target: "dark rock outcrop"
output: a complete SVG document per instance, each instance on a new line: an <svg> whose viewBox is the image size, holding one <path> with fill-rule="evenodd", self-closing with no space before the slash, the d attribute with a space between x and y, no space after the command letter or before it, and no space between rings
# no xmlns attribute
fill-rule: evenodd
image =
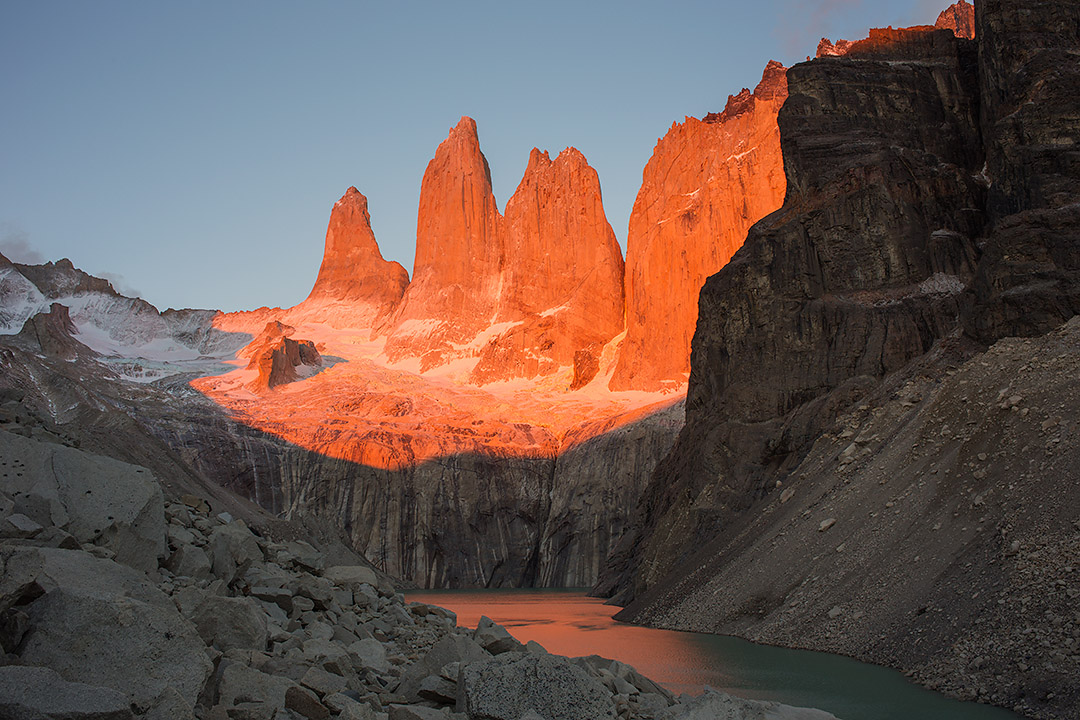
<svg viewBox="0 0 1080 720"><path fill-rule="evenodd" d="M634 507L644 490L657 463L669 450L683 425L684 403L680 401L633 422L597 434L596 428L586 426L580 429L582 437L588 438L561 452L556 460L548 510L539 538L538 578L536 585L543 587L588 587L595 582L608 555L617 545L630 523Z"/></svg>
<svg viewBox="0 0 1080 720"><path fill-rule="evenodd" d="M1076 98L1080 96L1080 27L1075 3L1042 1L1032 8L994 0L981 4L978 19L982 128L986 154L987 210L991 225L971 294L975 302L965 317L965 330L985 342L1007 335L1031 335L1043 333L1080 311L1080 133Z"/></svg>
<svg viewBox="0 0 1080 720"><path fill-rule="evenodd" d="M79 333L71 319L68 307L58 303L52 303L49 312L36 314L25 322L15 341L45 355L71 361L80 357L93 358L96 354L73 336Z"/></svg>

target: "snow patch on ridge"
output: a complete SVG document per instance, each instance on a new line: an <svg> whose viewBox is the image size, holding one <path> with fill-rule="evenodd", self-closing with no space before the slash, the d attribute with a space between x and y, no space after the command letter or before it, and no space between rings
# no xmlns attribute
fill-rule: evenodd
<svg viewBox="0 0 1080 720"><path fill-rule="evenodd" d="M50 303L38 289L31 282L15 269L10 267L0 271L0 334L17 334L27 320L39 311L48 310Z"/></svg>
<svg viewBox="0 0 1080 720"><path fill-rule="evenodd" d="M548 309L544 311L539 314L540 317L549 317L570 309L570 306L565 304L560 306Z"/></svg>

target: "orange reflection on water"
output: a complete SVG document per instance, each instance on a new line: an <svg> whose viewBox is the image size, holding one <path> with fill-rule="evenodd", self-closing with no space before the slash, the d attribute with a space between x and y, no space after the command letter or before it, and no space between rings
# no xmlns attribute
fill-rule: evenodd
<svg viewBox="0 0 1080 720"><path fill-rule="evenodd" d="M553 654L577 657L595 654L631 665L639 672L676 693L700 694L704 686L725 687L724 677L696 634L674 632L618 623L611 618L620 608L603 604L605 600L583 596L581 590L560 590L474 591L419 591L407 593L406 599L439 605L456 612L458 626L475 627L483 614L504 626L521 642L536 641Z"/></svg>

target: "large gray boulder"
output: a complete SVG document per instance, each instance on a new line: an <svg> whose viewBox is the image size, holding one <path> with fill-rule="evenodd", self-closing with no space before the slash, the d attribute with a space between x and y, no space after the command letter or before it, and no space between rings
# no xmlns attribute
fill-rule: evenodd
<svg viewBox="0 0 1080 720"><path fill-rule="evenodd" d="M195 627L179 613L171 600L132 569L73 550L24 548L9 556L7 563L42 563L35 581L45 593L26 607L31 625L18 651L24 663L52 668L67 680L112 688L125 694L129 701L145 711L170 686L190 705L194 705L213 667Z"/></svg>
<svg viewBox="0 0 1080 720"><path fill-rule="evenodd" d="M130 720L133 716L127 696L123 693L113 689L65 681L59 674L49 668L24 666L0 666L0 718L7 720Z"/></svg>
<svg viewBox="0 0 1080 720"><path fill-rule="evenodd" d="M64 529L82 543L95 543L113 550L116 561L144 571L154 570L166 553L166 538L163 499L160 486L148 469L52 443L40 442L0 430L0 457L22 464L20 474L10 474L5 479L5 490L15 502L15 510L44 526L53 526Z"/></svg>
<svg viewBox="0 0 1080 720"><path fill-rule="evenodd" d="M191 621L206 644L223 651L236 648L241 649L266 650L268 638L268 628L266 614L254 599L248 598L236 598L219 596L194 587L187 587L175 593L173 599L182 615Z"/></svg>
<svg viewBox="0 0 1080 720"><path fill-rule="evenodd" d="M458 710L464 710L471 720L518 720L527 713L532 712L547 720L616 719L616 712L610 692L598 681L564 657L544 654L518 653L503 653L488 661L474 662L462 668L459 682Z"/></svg>
<svg viewBox="0 0 1080 720"><path fill-rule="evenodd" d="M210 580L212 576L211 563L205 552L201 548L185 543L178 546L169 557L166 567L176 576L188 577L198 580Z"/></svg>
<svg viewBox="0 0 1080 720"><path fill-rule="evenodd" d="M754 701L736 697L708 688L702 695L685 702L674 705L657 713L656 720L837 720L834 715L821 710L795 707L773 702Z"/></svg>
<svg viewBox="0 0 1080 720"><path fill-rule="evenodd" d="M213 574L228 583L246 571L253 563L263 561L263 554L253 533L240 520L214 528L210 538Z"/></svg>
<svg viewBox="0 0 1080 720"><path fill-rule="evenodd" d="M218 684L218 703L227 708L243 702L256 703L272 708L281 708L285 706L286 694L290 688L296 687L296 683L286 677L269 675L253 668L232 661L223 661Z"/></svg>
<svg viewBox="0 0 1080 720"><path fill-rule="evenodd" d="M487 660L492 656L471 638L451 635L444 638L436 643L427 654L418 661L409 666L403 675L396 692L402 697L411 702L417 702L423 699L418 693L425 679L431 676L438 676L443 667L452 663L464 663Z"/></svg>
<svg viewBox="0 0 1080 720"><path fill-rule="evenodd" d="M476 629L473 634L473 639L486 650L494 655L510 651L523 649L522 644L517 640L502 626L497 624L486 616L481 616Z"/></svg>
<svg viewBox="0 0 1080 720"><path fill-rule="evenodd" d="M363 566L335 566L326 568L322 576L335 585L343 587L350 587L366 583L373 587L378 587L378 578L375 572L371 568Z"/></svg>

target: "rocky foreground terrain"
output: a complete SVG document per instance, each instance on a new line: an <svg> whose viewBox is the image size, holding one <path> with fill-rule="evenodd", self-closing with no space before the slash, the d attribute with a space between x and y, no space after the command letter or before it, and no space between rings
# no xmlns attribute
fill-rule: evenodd
<svg viewBox="0 0 1080 720"><path fill-rule="evenodd" d="M829 720L829 713L743 700L711 691L697 698L677 697L619 662L595 656L571 659L550 654L534 642L524 647L503 628L484 618L476 629L457 627L453 612L422 603L406 603L390 579L339 545L320 549L303 540L286 540L281 523L248 524L191 493L167 502L155 477L147 469L80 451L23 419L10 394L0 408L5 413L0 438L0 648L0 717L16 720L213 719L367 719L424 720L473 719L690 718L709 717Z"/></svg>

